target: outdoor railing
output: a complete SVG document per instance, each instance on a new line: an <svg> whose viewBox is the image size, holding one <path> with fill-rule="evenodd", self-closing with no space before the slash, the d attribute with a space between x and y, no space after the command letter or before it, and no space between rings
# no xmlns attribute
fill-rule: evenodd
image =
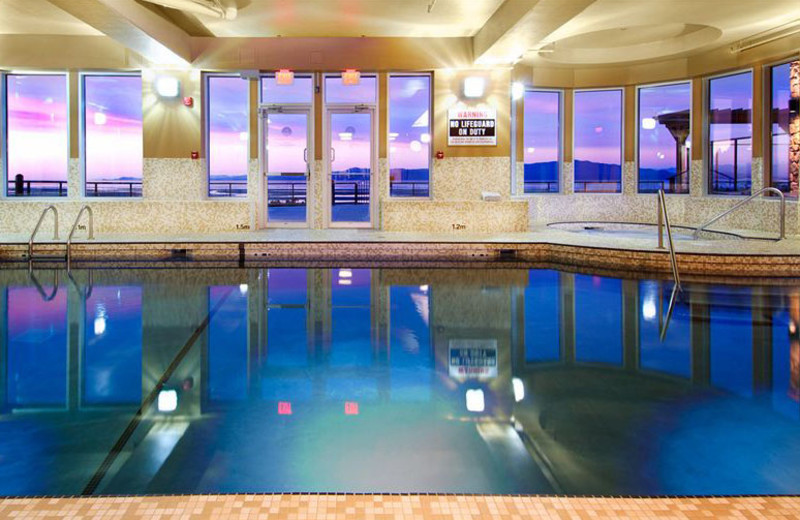
<svg viewBox="0 0 800 520"><path fill-rule="evenodd" d="M663 189L665 193L682 194L689 193L688 171L684 171L673 176L658 180L639 180L638 184L640 193L658 193L659 190Z"/></svg>
<svg viewBox="0 0 800 520"><path fill-rule="evenodd" d="M344 181L332 180L332 205L343 204L369 204L370 194L370 181Z"/></svg>
<svg viewBox="0 0 800 520"><path fill-rule="evenodd" d="M615 193L621 191L621 181L576 181L574 183L574 193Z"/></svg>
<svg viewBox="0 0 800 520"><path fill-rule="evenodd" d="M524 181L524 193L557 193L559 190L559 183L556 179L556 181Z"/></svg>
<svg viewBox="0 0 800 520"><path fill-rule="evenodd" d="M19 187L22 189L17 189L17 183L14 179L7 181L7 196L66 196L67 192L67 181L47 180L22 180Z"/></svg>
<svg viewBox="0 0 800 520"><path fill-rule="evenodd" d="M280 206L302 206L306 204L307 196L307 182L299 182L272 180L268 181L268 205L273 207Z"/></svg>
<svg viewBox="0 0 800 520"><path fill-rule="evenodd" d="M142 196L142 181L86 181L86 196L128 197L138 197Z"/></svg>
<svg viewBox="0 0 800 520"><path fill-rule="evenodd" d="M429 181L390 181L390 196L396 196L419 197L424 197L429 195Z"/></svg>
<svg viewBox="0 0 800 520"><path fill-rule="evenodd" d="M246 196L247 192L247 181L215 181L211 180L209 183L209 196L214 197L225 197Z"/></svg>

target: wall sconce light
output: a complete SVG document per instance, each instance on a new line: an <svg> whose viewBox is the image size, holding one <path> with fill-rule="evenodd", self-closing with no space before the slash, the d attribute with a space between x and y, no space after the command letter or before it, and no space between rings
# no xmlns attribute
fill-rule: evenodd
<svg viewBox="0 0 800 520"><path fill-rule="evenodd" d="M156 91L160 97L167 98L174 98L179 96L180 92L180 83L177 78L169 76L161 76L156 79Z"/></svg>
<svg viewBox="0 0 800 520"><path fill-rule="evenodd" d="M360 72L355 69L346 69L342 74L342 85L353 86L360 84Z"/></svg>
<svg viewBox="0 0 800 520"><path fill-rule="evenodd" d="M276 85L284 85L288 86L293 84L294 76L293 71L286 69L280 69L275 73Z"/></svg>
<svg viewBox="0 0 800 520"><path fill-rule="evenodd" d="M513 82L511 89L512 99L517 100L521 99L524 95L525 91L525 85L521 82Z"/></svg>
<svg viewBox="0 0 800 520"><path fill-rule="evenodd" d="M466 98L479 98L483 96L485 88L485 80L483 77L475 76L469 76L464 79L463 84L463 93Z"/></svg>

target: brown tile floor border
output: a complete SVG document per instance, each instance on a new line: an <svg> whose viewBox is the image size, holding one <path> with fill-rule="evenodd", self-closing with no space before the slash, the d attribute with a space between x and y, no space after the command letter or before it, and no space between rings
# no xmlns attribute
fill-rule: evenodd
<svg viewBox="0 0 800 520"><path fill-rule="evenodd" d="M61 498L10 498L0 500L0 518L119 519L239 519L256 520L279 519L302 520L387 519L410 520L467 520L491 518L501 520L540 519L579 520L602 519L718 519L751 518L800 519L800 497L637 498L461 495L348 495L284 494L280 495L196 495L174 496Z"/></svg>
<svg viewBox="0 0 800 520"><path fill-rule="evenodd" d="M181 260L210 261L214 260L247 263L286 261L303 262L326 261L354 262L358 261L433 262L449 261L470 263L510 259L607 270L670 274L669 258L666 251L618 249L602 247L545 243L498 242L490 243L462 242L428 243L420 242L294 242L217 243L163 242L159 243L112 243L76 244L73 248L74 262L131 261L163 262L172 259ZM740 277L800 277L800 247L796 254L732 254L681 252L677 254L678 270L683 274ZM0 261L21 262L26 258L27 246L6 244L0 246ZM43 244L36 249L38 255L64 255L64 245Z"/></svg>

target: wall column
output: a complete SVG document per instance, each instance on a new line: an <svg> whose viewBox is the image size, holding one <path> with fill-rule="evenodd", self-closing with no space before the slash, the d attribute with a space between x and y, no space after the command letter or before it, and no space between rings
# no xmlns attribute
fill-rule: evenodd
<svg viewBox="0 0 800 520"><path fill-rule="evenodd" d="M790 113L789 133L790 137L789 152L789 174L790 192L791 196L798 197L798 184L800 176L800 114L796 113ZM800 99L800 61L793 61L790 65L790 91L792 99Z"/></svg>

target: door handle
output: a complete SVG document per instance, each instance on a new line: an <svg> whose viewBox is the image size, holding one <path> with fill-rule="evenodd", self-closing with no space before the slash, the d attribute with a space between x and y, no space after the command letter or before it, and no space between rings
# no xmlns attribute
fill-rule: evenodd
<svg viewBox="0 0 800 520"><path fill-rule="evenodd" d="M335 150L332 146L331 149L331 162L335 162Z"/></svg>
<svg viewBox="0 0 800 520"><path fill-rule="evenodd" d="M304 148L303 157L304 155L304 161L307 165L308 161L307 152L307 148Z"/></svg>

